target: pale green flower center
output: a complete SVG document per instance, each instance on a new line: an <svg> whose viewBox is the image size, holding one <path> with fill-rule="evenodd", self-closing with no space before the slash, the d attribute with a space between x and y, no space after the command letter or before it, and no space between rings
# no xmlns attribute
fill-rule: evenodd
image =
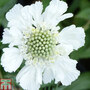
<svg viewBox="0 0 90 90"><path fill-rule="evenodd" d="M55 38L53 34L49 33L51 32L49 31L35 30L37 31L33 32L28 40L27 45L28 43L28 52L30 52L33 57L47 58L53 54L53 50L56 44L55 42Z"/></svg>

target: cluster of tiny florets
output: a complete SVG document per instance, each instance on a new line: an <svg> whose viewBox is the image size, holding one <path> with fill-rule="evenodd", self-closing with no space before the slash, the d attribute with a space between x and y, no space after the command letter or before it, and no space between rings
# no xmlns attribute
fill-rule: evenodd
<svg viewBox="0 0 90 90"><path fill-rule="evenodd" d="M28 52L32 54L31 55L34 57L37 57L46 58L52 55L54 46L55 46L55 39L53 35L53 34L50 33L50 31L46 31L38 30L40 31L36 31L31 34L29 39L28 40L27 45L28 43Z"/></svg>

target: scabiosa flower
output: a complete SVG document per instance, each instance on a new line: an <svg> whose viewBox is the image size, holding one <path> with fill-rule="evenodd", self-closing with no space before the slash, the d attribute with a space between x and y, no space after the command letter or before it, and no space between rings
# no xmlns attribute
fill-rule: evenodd
<svg viewBox="0 0 90 90"><path fill-rule="evenodd" d="M25 61L25 65L21 70L16 77L16 81L20 84L23 89L30 90L37 90L39 89L41 84L43 83L45 84L49 83L53 80L55 80L55 83L61 82L63 86L64 85L67 85L65 86L72 84L70 83L79 77L80 73L76 68L77 61L69 58L69 54L74 50L77 50L84 45L85 41L85 36L84 29L80 27L77 27L74 25L69 26L65 28L60 32L58 31L60 28L61 27L57 26L59 22L65 19L69 18L73 16L72 13L63 14L67 11L67 9L68 7L66 3L62 1L58 0L52 0L49 5L49 7L48 5L43 13L43 6L41 2L36 2L35 4L29 5L23 7L22 5L18 4L17 4L6 14L6 18L8 21L8 25L6 29L4 29L2 44L9 44L9 46L8 48L4 48L3 51L4 52L1 59L1 64L7 72L15 72L20 66L24 59Z"/></svg>

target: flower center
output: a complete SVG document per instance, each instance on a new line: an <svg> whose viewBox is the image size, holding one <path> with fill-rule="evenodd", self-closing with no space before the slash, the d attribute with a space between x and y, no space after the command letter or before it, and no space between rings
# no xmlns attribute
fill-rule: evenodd
<svg viewBox="0 0 90 90"><path fill-rule="evenodd" d="M55 39L53 34L51 34L49 30L47 31L37 30L31 34L29 39L28 40L27 45L28 43L28 52L30 52L33 57L46 58L47 58L53 54L53 50L56 44L55 43Z"/></svg>

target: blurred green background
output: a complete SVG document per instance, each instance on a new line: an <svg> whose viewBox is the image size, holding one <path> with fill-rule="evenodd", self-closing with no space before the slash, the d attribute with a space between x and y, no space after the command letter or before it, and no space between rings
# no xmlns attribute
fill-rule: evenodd
<svg viewBox="0 0 90 90"><path fill-rule="evenodd" d="M66 86L61 86L61 85L59 82L56 86L52 80L52 83L46 85L42 85L40 90L90 90L90 0L62 0L66 2L67 2L69 7L67 12L72 12L74 15L74 17L63 21L58 25L62 28L63 28L69 25L74 24L79 27L83 27L85 29L86 37L86 41L85 46L81 48L77 51L75 51L69 56L73 59L76 59L78 61L77 70L78 68L81 72L81 73L80 77L69 86L65 87ZM0 59L3 52L2 51L3 48L7 47L7 45L3 45L1 42L3 30L7 25L7 20L5 19L5 15L16 3L20 3L24 6L25 5L29 5L35 2L36 1L40 1L38 0L0 0ZM22 64L20 68L14 73L9 73L5 72L1 65L0 66L0 78L6 78L4 79L8 78L12 79L12 85L14 90L24 90L16 83L15 78L18 72L24 64ZM44 8L45 9L48 4L49 4L50 0L40 0L43 2Z"/></svg>

